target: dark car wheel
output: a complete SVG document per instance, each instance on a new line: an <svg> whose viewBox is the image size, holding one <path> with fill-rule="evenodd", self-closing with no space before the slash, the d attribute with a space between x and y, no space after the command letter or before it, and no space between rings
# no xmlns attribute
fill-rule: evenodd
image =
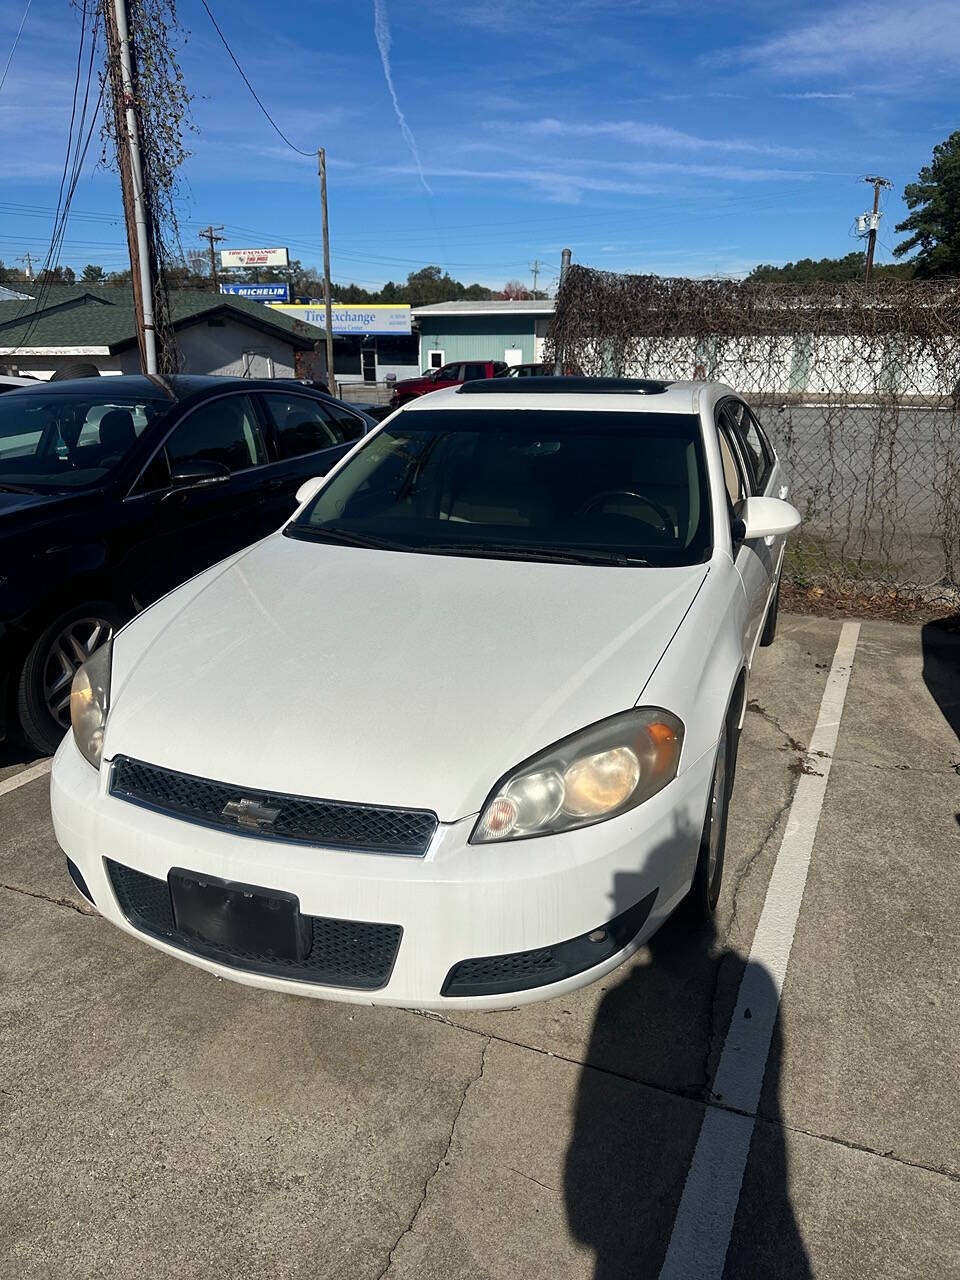
<svg viewBox="0 0 960 1280"><path fill-rule="evenodd" d="M719 898L723 872L729 801L734 776L738 736L738 729L729 714L718 745L696 868L691 888L679 908L678 915L682 922L692 927L700 927L712 921Z"/></svg>
<svg viewBox="0 0 960 1280"><path fill-rule="evenodd" d="M114 603L101 600L77 607L55 619L37 638L28 652L21 671L17 691L18 712L23 734L31 746L46 754L54 752L70 725L70 688L77 669L94 651L111 638L115 630L127 620L130 614Z"/></svg>

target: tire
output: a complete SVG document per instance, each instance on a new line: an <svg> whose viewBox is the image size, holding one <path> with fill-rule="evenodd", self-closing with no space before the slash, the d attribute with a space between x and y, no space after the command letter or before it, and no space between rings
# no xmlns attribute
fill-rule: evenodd
<svg viewBox="0 0 960 1280"><path fill-rule="evenodd" d="M729 802L735 771L739 733L732 712L728 712L718 747L699 850L697 864L690 890L680 905L677 914L681 922L690 928L702 928L713 921L720 893L723 873Z"/></svg>
<svg viewBox="0 0 960 1280"><path fill-rule="evenodd" d="M47 755L55 751L69 727L69 689L76 668L116 631L131 614L112 601L98 600L73 608L53 620L34 641L23 663L17 686L17 709L22 732L28 744Z"/></svg>
<svg viewBox="0 0 960 1280"><path fill-rule="evenodd" d="M776 638L779 606L780 582L778 578L777 585L765 619L764 627L760 637L759 643L761 647L767 647L773 644Z"/></svg>

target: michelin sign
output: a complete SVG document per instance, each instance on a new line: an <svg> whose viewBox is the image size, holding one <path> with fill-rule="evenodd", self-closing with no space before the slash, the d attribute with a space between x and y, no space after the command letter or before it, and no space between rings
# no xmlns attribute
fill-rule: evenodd
<svg viewBox="0 0 960 1280"><path fill-rule="evenodd" d="M332 332L336 335L411 335L411 310L408 304L365 304L351 305L334 303L332 307ZM322 304L292 305L273 304L275 309L284 314L321 328L325 328L325 308Z"/></svg>
<svg viewBox="0 0 960 1280"><path fill-rule="evenodd" d="M243 297L264 302L288 302L290 294L289 285L285 283L257 284L252 283L233 283L220 285L221 293Z"/></svg>

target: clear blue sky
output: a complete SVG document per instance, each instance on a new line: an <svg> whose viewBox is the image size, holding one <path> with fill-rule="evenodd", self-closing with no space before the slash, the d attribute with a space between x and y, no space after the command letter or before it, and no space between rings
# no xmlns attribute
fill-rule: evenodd
<svg viewBox="0 0 960 1280"><path fill-rule="evenodd" d="M498 286L511 277L530 281L529 262L544 262L541 284L557 277L561 247L569 244L577 261L610 269L696 275L743 272L758 262L843 254L856 247L850 224L872 195L856 178L877 171L894 181L881 230L880 261L889 261L904 188L941 140L960 125L960 27L956 0L853 4L630 0L381 0L209 1L242 65L279 124L298 146L328 148L334 279L375 286L427 263L439 263L460 279ZM184 175L183 243L195 246L200 225L224 222L230 245L284 243L307 264L321 262L316 163L288 151L255 106L197 0L181 0L180 16L189 36L181 57L198 130ZM79 28L78 11L65 0L34 0L0 97L0 258L9 263L26 248L43 258L62 168ZM114 269L126 264L116 177L95 167L94 142L60 260L79 269L88 261ZM0 73L12 44L26 0L7 0L0 15ZM392 100L377 39L376 7L398 107Z"/></svg>

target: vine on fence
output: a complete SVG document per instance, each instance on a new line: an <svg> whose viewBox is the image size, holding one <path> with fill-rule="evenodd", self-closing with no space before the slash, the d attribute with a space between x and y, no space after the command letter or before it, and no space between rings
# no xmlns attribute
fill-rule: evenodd
<svg viewBox="0 0 960 1280"><path fill-rule="evenodd" d="M547 359L577 364L588 375L717 380L730 384L753 404L781 454L791 486L791 497L805 517L800 535L791 541L785 568L788 580L801 585L824 584L840 591L890 593L955 603L960 585L960 282L882 281L867 287L855 284L786 285L621 275L571 266L561 286L547 346Z"/></svg>

